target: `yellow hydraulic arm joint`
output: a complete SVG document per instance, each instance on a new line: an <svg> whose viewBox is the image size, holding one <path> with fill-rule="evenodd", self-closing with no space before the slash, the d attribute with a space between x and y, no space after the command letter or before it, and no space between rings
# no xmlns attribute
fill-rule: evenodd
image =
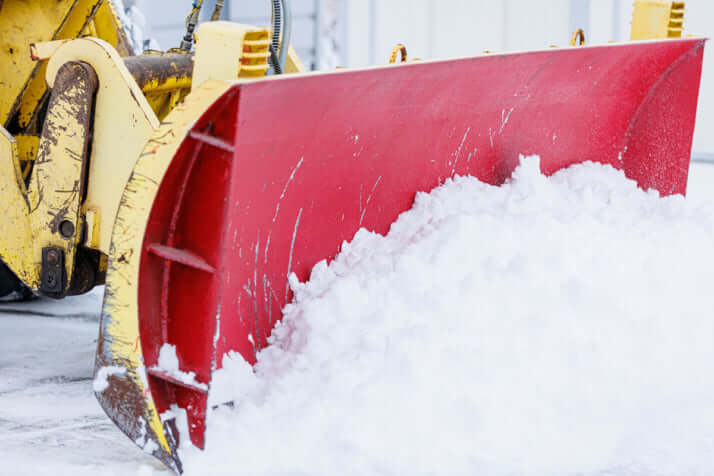
<svg viewBox="0 0 714 476"><path fill-rule="evenodd" d="M107 41L123 55L132 54L125 34L110 0L3 0L0 12L0 63L3 80L0 84L0 125L8 126L8 121L16 116L17 125L23 129L28 128L36 117L47 93L45 78L46 65L34 62L29 53L29 43L75 38L90 33Z"/></svg>
<svg viewBox="0 0 714 476"><path fill-rule="evenodd" d="M14 139L4 141L4 152L0 153L1 166L15 174L3 174L2 192L10 209L11 225L25 232L19 234L17 229L6 230L0 240L1 259L30 287L49 297L63 297L68 290L75 270L75 258L82 235L81 205L85 194L91 119L94 95L98 84L93 68L78 62L67 62L58 71L47 111L33 172L27 189L19 165L19 147Z"/></svg>
<svg viewBox="0 0 714 476"><path fill-rule="evenodd" d="M0 124L14 136L19 148L20 162L24 178L28 178L36 153L42 126L43 115L49 96L46 78L47 62L37 62L37 57L31 54L32 45L48 41L59 40L66 41L87 35L104 39L123 56L131 55L133 52L111 0L3 0L0 4Z"/></svg>
<svg viewBox="0 0 714 476"><path fill-rule="evenodd" d="M34 249L33 254L41 265L40 282L33 282L33 287L38 287L44 296L63 297L72 279L77 249L83 234L80 209L86 190L86 177L88 165L88 149L94 97L98 84L94 70L88 65L77 62L68 62L63 65L56 76L38 149L38 153L28 191L28 201ZM79 286L81 292L87 286Z"/></svg>
<svg viewBox="0 0 714 476"><path fill-rule="evenodd" d="M30 123L31 129L23 129L17 122L27 91L22 87L34 81L38 70L23 63L23 80L13 81L11 89L0 87L0 95L5 97L10 126L0 126L0 167L8 173L0 174L0 194L3 198L5 218L0 225L0 259L33 293L58 298L87 291L94 285L103 283L111 244L112 229L123 224L115 222L125 187L135 173L134 166L143 149L158 144L147 142L165 117L193 91L212 79L247 81L263 78L268 67L269 30L219 21L201 25L196 35L198 41L195 55L155 54L122 58L119 51L109 43L92 37L33 43L29 36L24 39L27 57L42 65L44 90L51 93L41 101L40 121ZM90 33L111 27L99 21L105 4L99 1L94 16L78 17L77 21ZM285 72L304 72L304 66L290 47ZM0 23L8 18L8 6L15 8L25 3L18 0L5 0L0 11ZM65 4L58 0L56 7L68 7L57 14L70 15L83 0ZM25 5L40 8L40 3L28 0Z"/></svg>

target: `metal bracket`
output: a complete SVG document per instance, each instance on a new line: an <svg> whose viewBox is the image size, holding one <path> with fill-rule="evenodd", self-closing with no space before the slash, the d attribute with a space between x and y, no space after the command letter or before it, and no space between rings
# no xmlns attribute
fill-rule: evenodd
<svg viewBox="0 0 714 476"><path fill-rule="evenodd" d="M77 252L82 240L83 218L81 208L85 195L94 98L98 83L94 69L84 62L67 62L58 71L52 91L35 162L28 189L28 199L33 242L37 254L42 253L39 288L41 293L53 297L63 297L67 292L75 266ZM61 274L56 267L61 265L63 269Z"/></svg>
<svg viewBox="0 0 714 476"><path fill-rule="evenodd" d="M64 296L67 285L67 275L65 267L65 253L63 249L58 247L47 247L42 249L42 258L41 277L40 292L46 296L58 299Z"/></svg>

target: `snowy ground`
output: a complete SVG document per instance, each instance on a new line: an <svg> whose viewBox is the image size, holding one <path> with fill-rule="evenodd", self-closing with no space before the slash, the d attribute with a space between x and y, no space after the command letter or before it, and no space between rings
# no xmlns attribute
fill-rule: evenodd
<svg viewBox="0 0 714 476"><path fill-rule="evenodd" d="M590 239L597 245L630 226L634 233L618 242L618 246L639 245L624 252L615 247L601 248L604 258L648 266L655 295L647 296L647 286L626 281L649 276L624 268L608 281L584 283L564 271L574 264L588 270L600 269L593 247L584 246L581 257L564 256L544 277L569 281L568 299L548 304L525 289L511 289L511 301L497 294L533 270L528 260L500 262L494 253L489 270L497 278L490 305L454 295L452 301L470 308L451 306L440 316L437 302L400 301L389 293L368 295L384 301L374 304L363 294L369 271L357 272L389 250L389 244L366 236L335 269L352 277L339 281L324 268L321 279L302 289L302 307L292 308L292 328L282 331L281 346L263 355L260 379L244 375L245 387L236 390L245 404L225 414L227 425L213 424L208 441L226 441L206 454L186 453L188 475L235 473L256 474L572 474L622 475L627 474L714 474L714 434L711 411L702 399L714 396L712 383L707 363L693 357L712 357L709 343L714 336L703 317L712 312L711 285L714 240L696 225L698 212L707 226L714 215L714 165L694 164L690 175L689 206L703 205L701 212L683 211L676 202L666 204L641 196L635 202L645 218L619 210L610 227L596 226ZM160 465L136 449L106 418L91 394L91 375L101 294L97 293L60 302L0 305L0 475L135 475L166 474ZM617 359L632 351L628 366L615 359L605 375L587 357L572 355L575 373L556 374L563 369L558 352L533 354L543 365L538 372L518 370L519 361L486 341L478 348L471 348L474 336L459 334L496 332L524 337L507 343L511 350L532 345L519 331L524 308L552 309L554 316L590 317L619 307L607 306L628 292L633 298L620 303L628 314L644 320L623 322L624 337L612 332L612 316L604 314L601 327L585 323L580 329L602 331L602 339L540 330L540 339L567 339L566 351L581 348L569 340L582 339L597 357ZM335 304L320 297L363 298L362 311L389 308L391 317L407 311L417 315L412 326L368 313L359 316L353 307L328 312L372 321L374 334L352 322L331 322L321 330L309 316L325 314L324 306ZM415 245L431 251L437 265L450 238L469 236L487 243L489 237L470 231L468 213L454 221L446 220L442 225L452 227L451 237L428 230L412 235ZM529 235L550 212L526 194L520 205L514 201L504 213L512 218L521 212L525 227L493 215L493 228ZM577 389L537 390L537 401L511 391L564 378L578 383ZM466 318L475 306L513 321L486 330ZM598 204L597 187L593 196L574 204L571 212L589 223L608 215L587 208ZM418 268L447 283L453 277L412 259L400 263L416 275ZM593 299L593 288L611 282L620 287L601 303ZM462 359L470 353L492 356L498 372L487 373L491 363ZM462 283L467 294L475 282L482 288L490 283L477 273ZM624 392L618 397L595 386L610 381ZM479 388L467 385L476 370L486 375ZM334 341L344 346L341 354L323 355ZM385 324L397 332L385 348ZM317 395L305 382L319 377ZM443 320L436 327L424 318L435 316ZM454 356L460 359L449 369L442 365ZM664 231L674 224L685 236ZM664 339L656 348L645 347L658 337ZM630 430L624 432L616 423L626 420ZM424 288L422 295L434 300L435 294ZM596 431L577 429L584 421ZM475 403L493 411L483 415ZM558 240L563 237L541 235L544 240ZM558 324L541 316L542 325ZM589 412L582 412L582 402L589 402ZM647 311L658 320L645 321ZM666 280L667 272L682 278ZM520 446L519 456L507 451ZM700 263L692 257L702 251Z"/></svg>
<svg viewBox="0 0 714 476"><path fill-rule="evenodd" d="M106 417L92 394L92 368L98 330L98 317L102 296L101 289L85 296L70 298L60 302L46 301L0 305L0 475L114 475L135 474L141 465L154 468L162 468L137 449Z"/></svg>

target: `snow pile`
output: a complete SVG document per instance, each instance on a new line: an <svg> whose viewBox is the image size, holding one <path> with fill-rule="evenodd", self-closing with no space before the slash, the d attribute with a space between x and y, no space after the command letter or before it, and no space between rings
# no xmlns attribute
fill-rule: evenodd
<svg viewBox="0 0 714 476"><path fill-rule="evenodd" d="M176 380L192 387L205 390L209 390L206 384L197 381L195 372L185 372L180 369L180 365L178 357L176 353L176 346L169 344L164 344L159 351L158 365L151 368L155 370L161 371Z"/></svg>
<svg viewBox="0 0 714 476"><path fill-rule="evenodd" d="M690 207L681 196L661 198L654 192L643 192L613 168L590 163L578 165L547 178L541 174L537 157L524 160L508 184L495 188L471 178L456 178L428 194L418 194L413 209L399 217L386 238L362 229L333 262L317 264L308 283L290 282L296 295L273 334L273 344L260 354L255 376L240 358L227 359L223 383L232 378L235 409L220 408L210 415L206 453L184 448L185 474L358 475L677 475L714 474L714 310L711 293L714 276L714 210Z"/></svg>

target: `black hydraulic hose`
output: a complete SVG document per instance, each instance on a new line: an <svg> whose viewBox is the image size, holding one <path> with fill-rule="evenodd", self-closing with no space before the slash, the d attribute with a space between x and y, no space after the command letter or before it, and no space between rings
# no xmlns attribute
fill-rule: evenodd
<svg viewBox="0 0 714 476"><path fill-rule="evenodd" d="M273 66L274 74L275 74L279 75L284 73L283 72L280 63L279 57L272 45L269 46L270 58L270 62Z"/></svg>
<svg viewBox="0 0 714 476"><path fill-rule="evenodd" d="M271 52L271 61L275 74L281 74L282 70L279 59L280 42L280 38L282 26L282 20L283 16L281 0L271 0L271 4L272 10L271 14L272 24L272 36L270 48Z"/></svg>
<svg viewBox="0 0 714 476"><path fill-rule="evenodd" d="M283 30L282 38L283 36L282 47L280 48L279 61L281 70L284 71L287 61L292 31L292 17L291 0L280 0L282 4Z"/></svg>
<svg viewBox="0 0 714 476"><path fill-rule="evenodd" d="M271 62L274 74L283 74L287 61L292 31L292 13L290 0L271 0L272 12L272 35L270 48L271 58Z"/></svg>

